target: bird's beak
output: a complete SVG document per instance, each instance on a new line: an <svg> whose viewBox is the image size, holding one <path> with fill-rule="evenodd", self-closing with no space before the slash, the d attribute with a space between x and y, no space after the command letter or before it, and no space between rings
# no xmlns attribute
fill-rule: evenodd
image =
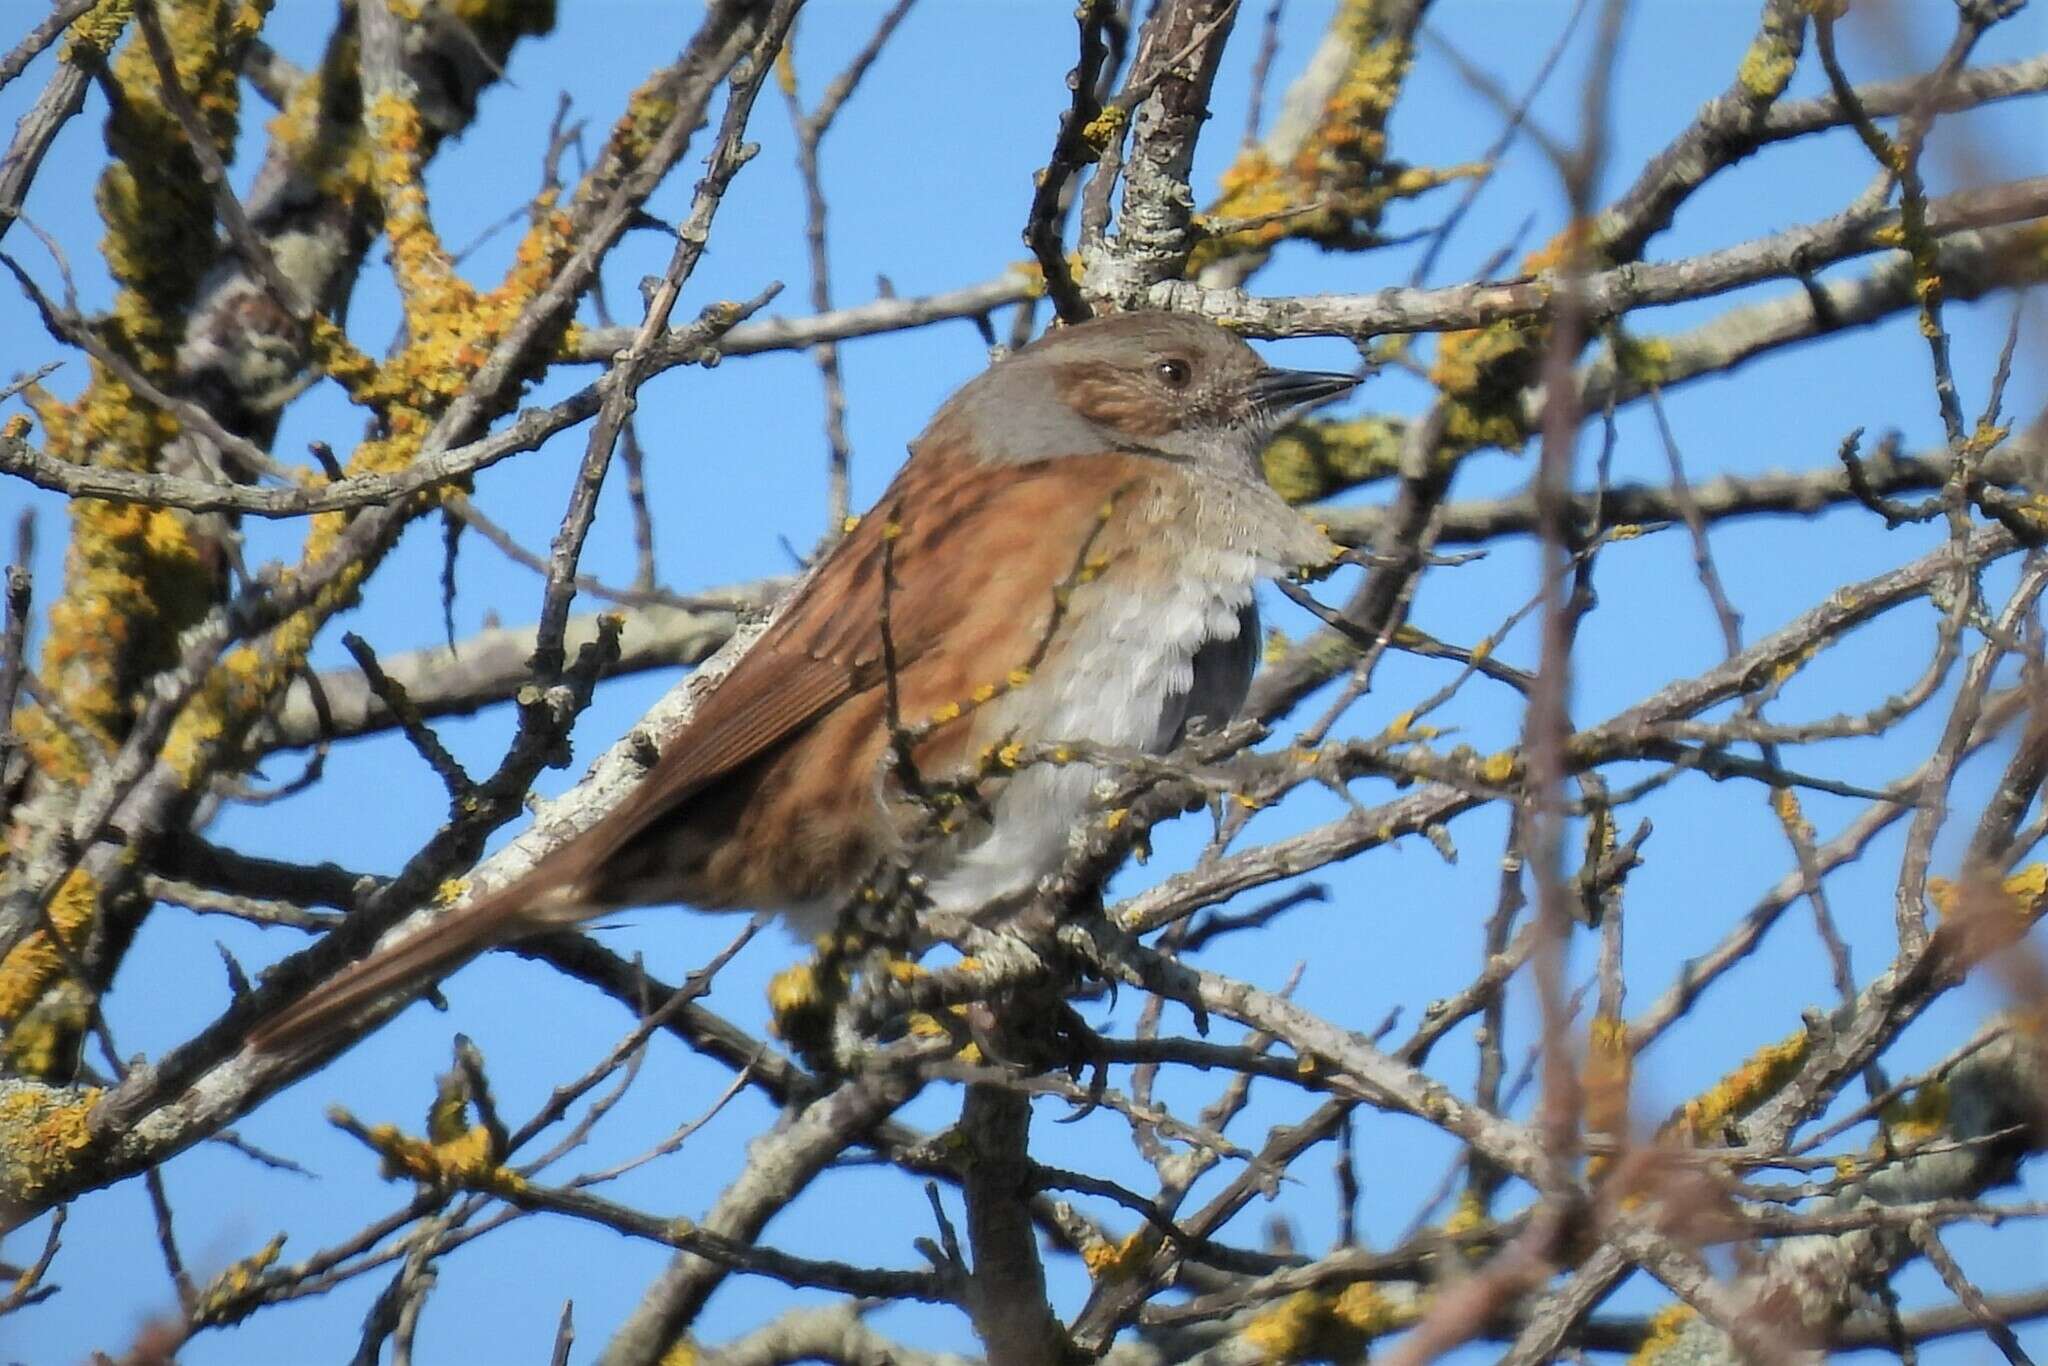
<svg viewBox="0 0 2048 1366"><path fill-rule="evenodd" d="M1310 405L1345 392L1359 384L1364 376L1342 373L1268 368L1252 381L1252 395L1256 402L1276 417L1285 417Z"/></svg>

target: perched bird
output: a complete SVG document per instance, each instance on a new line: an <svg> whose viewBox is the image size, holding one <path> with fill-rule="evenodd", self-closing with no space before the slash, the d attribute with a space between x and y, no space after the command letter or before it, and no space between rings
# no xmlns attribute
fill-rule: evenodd
<svg viewBox="0 0 2048 1366"><path fill-rule="evenodd" d="M995 745L1070 742L1159 753L1174 747L1191 721L1227 722L1245 698L1259 645L1254 583L1330 560L1334 547L1264 482L1258 456L1288 415L1356 384L1356 376L1270 368L1242 341L1206 319L1137 311L1063 328L1014 353L962 387L938 412L878 505L835 545L620 805L515 881L372 953L258 1027L254 1047L282 1051L325 1040L370 1000L433 980L492 945L627 906L662 902L784 912L801 931L828 925L885 856L903 847L926 809L905 797L904 782L959 774ZM1100 771L1082 762L1024 765L987 786L979 817L913 851L933 907L968 914L1057 870ZM909 768L890 759L896 730L914 737Z"/></svg>

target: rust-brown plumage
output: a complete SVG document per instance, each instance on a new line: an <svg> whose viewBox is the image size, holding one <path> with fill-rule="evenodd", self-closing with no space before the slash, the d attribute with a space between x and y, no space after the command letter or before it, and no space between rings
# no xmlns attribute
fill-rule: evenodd
<svg viewBox="0 0 2048 1366"><path fill-rule="evenodd" d="M1282 377L1328 395L1347 381L1266 369L1242 344L1206 324L1160 315L1128 315L1056 334L971 384L940 412L885 495L801 585L780 616L700 705L637 789L607 815L513 883L456 909L318 987L252 1033L255 1048L288 1049L326 1038L372 999L431 979L493 944L625 905L662 901L829 914L905 833L910 814L896 796L888 762L890 683L904 724L924 726L914 757L920 773L949 774L998 738L1095 740L1155 747L1172 742L1192 695L1214 688L1201 677L1212 638L1233 645L1231 669L1248 673L1249 580L1316 556L1324 545L1250 473L1250 453L1282 405L1258 396ZM1244 468L1208 469L1206 445L1182 454L1166 439L1210 429L1245 437L1226 456ZM1126 647L1139 665L1130 687L1158 700L1105 698L1101 725L1087 714L1100 679L1122 680ZM1017 821L1045 818L1046 798L1020 794ZM1191 570L1230 579L1213 593L1185 582ZM1039 405L1003 427L1005 398ZM1182 399L1198 364L1218 372ZM1143 607L1156 600L1162 617L1156 633Z"/></svg>

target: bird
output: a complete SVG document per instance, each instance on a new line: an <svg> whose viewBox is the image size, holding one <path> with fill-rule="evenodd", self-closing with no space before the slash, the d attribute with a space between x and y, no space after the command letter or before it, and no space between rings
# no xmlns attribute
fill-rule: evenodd
<svg viewBox="0 0 2048 1366"><path fill-rule="evenodd" d="M1245 699L1261 643L1254 589L1260 580L1326 567L1338 553L1323 531L1282 500L1262 477L1260 451L1283 422L1359 383L1358 374L1277 368L1216 321L1187 314L1131 310L1057 328L985 369L942 404L877 504L822 555L752 646L710 691L621 803L516 878L379 947L256 1025L249 1044L269 1053L330 1042L372 1001L437 980L486 948L627 907L663 903L782 914L799 934L828 928L884 858L909 848L930 910L970 915L1057 872L1104 768L1089 761L987 765L984 756L1013 743L1166 753L1194 726L1226 724ZM951 833L927 839L911 789L923 779L997 769Z"/></svg>

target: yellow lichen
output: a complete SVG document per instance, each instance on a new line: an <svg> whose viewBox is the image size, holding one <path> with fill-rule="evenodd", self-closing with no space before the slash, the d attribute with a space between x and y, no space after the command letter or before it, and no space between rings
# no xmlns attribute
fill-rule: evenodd
<svg viewBox="0 0 2048 1366"><path fill-rule="evenodd" d="M123 738L141 698L140 680L173 662L178 634L211 604L215 573L178 515L128 504L81 498L69 506L72 525L63 592L51 606L42 670L65 712L98 740L111 746ZM85 389L71 404L41 394L32 399L48 436L48 453L59 460L149 472L178 428L95 361ZM24 730L43 775L81 783L91 767L61 732L30 717Z"/></svg>
<svg viewBox="0 0 2048 1366"><path fill-rule="evenodd" d="M1270 442L1260 458L1267 481L1288 503L1301 504L1323 499L1373 480L1390 477L1398 473L1407 424L1387 417L1367 417L1340 421L1315 421L1292 424Z"/></svg>
<svg viewBox="0 0 2048 1366"><path fill-rule="evenodd" d="M1452 1213L1443 1223L1442 1230L1446 1235L1454 1237L1483 1227L1490 1217L1486 1202L1478 1191L1468 1185L1460 1194Z"/></svg>
<svg viewBox="0 0 2048 1366"><path fill-rule="evenodd" d="M1274 1366L1309 1360L1350 1360L1359 1357L1373 1339L1410 1327L1418 1317L1415 1303L1398 1301L1374 1284L1360 1281L1337 1292L1303 1291L1286 1297L1251 1318L1240 1331L1240 1340Z"/></svg>
<svg viewBox="0 0 2048 1366"><path fill-rule="evenodd" d="M1686 1103L1666 1130L1676 1127L1693 1143L1719 1142L1728 1123L1754 1111L1793 1078L1811 1051L1813 1040L1804 1028L1777 1043L1765 1046L1711 1088Z"/></svg>
<svg viewBox="0 0 2048 1366"><path fill-rule="evenodd" d="M794 57L794 30L792 29L776 55L773 66L773 75L778 88L785 96L794 99L798 92L798 79Z"/></svg>
<svg viewBox="0 0 2048 1366"><path fill-rule="evenodd" d="M1951 1094L1945 1082L1934 1081L1918 1088L1909 1101L1895 1101L1884 1108L1882 1118L1889 1144L1894 1147L1910 1145L1939 1138L1949 1121ZM1881 1152L1886 1141L1882 1139L1872 1147Z"/></svg>
<svg viewBox="0 0 2048 1366"><path fill-rule="evenodd" d="M1771 794L1771 805L1788 835L1801 844L1811 844L1815 834L1813 826L1806 819L1797 796L1790 788L1775 788Z"/></svg>
<svg viewBox="0 0 2048 1366"><path fill-rule="evenodd" d="M1509 318L1482 328L1447 333L1440 338L1428 377L1444 397L1443 450L1456 454L1489 445L1519 451L1527 435L1520 395L1535 380L1544 330L1527 320Z"/></svg>
<svg viewBox="0 0 2048 1366"><path fill-rule="evenodd" d="M279 1233L254 1253L233 1263L216 1276L200 1294L191 1311L194 1323L210 1326L227 1326L239 1321L260 1303L253 1293L261 1287L264 1274L280 1257L287 1235Z"/></svg>
<svg viewBox="0 0 2048 1366"><path fill-rule="evenodd" d="M481 1123L443 1141L411 1137L387 1122L361 1130L359 1134L381 1158L380 1173L387 1179L410 1179L429 1186L452 1186L515 1193L524 1181L515 1173L498 1165L495 1139Z"/></svg>
<svg viewBox="0 0 2048 1366"><path fill-rule="evenodd" d="M1519 766L1519 759L1514 750L1503 750L1485 759L1478 767L1478 774L1487 783L1497 785L1506 783L1513 778Z"/></svg>
<svg viewBox="0 0 2048 1366"><path fill-rule="evenodd" d="M1098 1281L1118 1279L1137 1271L1149 1256L1154 1245L1142 1228L1117 1242L1098 1240L1091 1242L1081 1250L1081 1259L1091 1279Z"/></svg>
<svg viewBox="0 0 2048 1366"><path fill-rule="evenodd" d="M466 1121L469 1093L465 1075L458 1069L452 1069L439 1077L435 1098L427 1112L427 1134L429 1141L437 1145L447 1144L464 1139L469 1129Z"/></svg>
<svg viewBox="0 0 2048 1366"><path fill-rule="evenodd" d="M1283 216L1309 202L1297 199L1295 189L1260 148L1247 148L1219 177L1220 198L1196 222L1204 226L1216 219L1251 220L1255 225L1222 235L1213 235L1198 243L1189 258L1187 270L1192 277L1220 259L1268 247L1302 226L1307 214L1296 215L1291 222Z"/></svg>
<svg viewBox="0 0 2048 1366"><path fill-rule="evenodd" d="M134 0L99 0L69 26L60 54L65 63L91 65L105 58L112 50L132 16Z"/></svg>
<svg viewBox="0 0 2048 1366"><path fill-rule="evenodd" d="M224 583L220 546L179 514L90 499L74 501L64 592L52 608L42 676L82 733L107 746L124 739L146 679L172 661L180 633L217 602ZM106 233L101 250L117 289L100 334L111 348L145 377L175 389L178 345L199 284L221 251L212 201L186 137L161 97L157 67L145 44L132 37L106 70L118 92L106 125L111 160L95 192ZM505 285L480 299L457 281L407 295L410 345L389 367L375 367L323 319L308 337L316 363L331 368L356 400L377 409L382 432L350 461L354 472L390 472L410 462L432 422L530 300L554 278L563 250L563 216L541 212ZM381 182L401 200L393 255L413 283L425 273L407 177L396 174L396 158L417 155L423 136L404 110L378 108L380 163L360 130L353 43L335 44L323 69L298 83L273 129L277 150L351 211ZM375 557L366 557L328 583L311 605L262 642L230 653L180 715L161 753L178 774L194 782L216 770L289 679L301 672L314 634L333 613L351 604ZM30 397L57 459L142 472L155 472L179 426L97 362L82 393L66 403L39 392ZM214 143L232 149L238 129L241 62L269 7L269 0L189 0L159 8L180 82ZM21 731L44 780L80 783L93 766L70 737L32 710L21 718ZM552 21L552 4L462 0L478 16L468 31L489 50ZM129 6L103 2L74 27L70 52L111 44ZM313 566L336 547L347 520L338 513L312 522L304 562Z"/></svg>
<svg viewBox="0 0 2048 1366"><path fill-rule="evenodd" d="M1584 1068L1583 1088L1587 1128L1619 1139L1627 1133L1633 1058L1627 1022L1613 1015L1596 1013L1589 1023L1587 1051ZM1589 1164L1589 1175L1598 1178L1609 1165L1609 1159L1597 1156Z"/></svg>
<svg viewBox="0 0 2048 1366"><path fill-rule="evenodd" d="M829 1046L832 1010L851 986L851 976L845 964L849 952L858 946L846 944L829 935L821 937L815 955L809 960L789 967L771 977L767 992L771 1033L805 1054L823 1050ZM864 892L870 901L876 898L871 887Z"/></svg>
<svg viewBox="0 0 2048 1366"><path fill-rule="evenodd" d="M359 48L355 35L350 31L329 46L323 66L295 82L279 111L266 126L273 148L336 207L353 213L375 202L369 146L363 134L358 80Z"/></svg>
<svg viewBox="0 0 2048 1366"><path fill-rule="evenodd" d="M2037 917L2048 903L2048 863L2033 863L2006 877L2000 884L2001 895L2021 919L2029 921ZM1928 898L1938 914L1945 916L1955 913L1959 891L1958 884L1947 878L1929 877L1926 886Z"/></svg>
<svg viewBox="0 0 2048 1366"><path fill-rule="evenodd" d="M1412 62L1413 46L1405 32L1390 24L1376 0L1345 0L1333 18L1331 33L1342 42L1348 57L1311 129L1280 163L1264 146L1248 146L1219 177L1219 196L1196 222L1208 232L1191 253L1186 270L1192 278L1221 260L1244 255L1263 255L1284 239L1306 240L1328 247L1350 247L1376 226L1387 203L1481 172L1476 164L1433 169L1404 167L1389 160L1386 127Z"/></svg>
<svg viewBox="0 0 2048 1366"><path fill-rule="evenodd" d="M92 1020L95 997L88 988L70 979L55 981L25 1014L8 1026L0 1043L0 1075L26 1076L48 1081L68 1081L78 1075L82 1046Z"/></svg>
<svg viewBox="0 0 2048 1366"><path fill-rule="evenodd" d="M1366 1341L1406 1327L1415 1320L1415 1311L1410 1305L1398 1302L1379 1287L1369 1282L1359 1282L1346 1287L1337 1297L1330 1311L1334 1320Z"/></svg>
<svg viewBox="0 0 2048 1366"><path fill-rule="evenodd" d="M2010 434L2010 427L1980 420L1964 445L1964 452L1973 457L1981 457L2003 443Z"/></svg>
<svg viewBox="0 0 2048 1366"><path fill-rule="evenodd" d="M0 962L0 1026L15 1024L64 972L67 955L82 951L96 904L98 885L83 868L74 869L58 889L49 906L46 920L61 938L61 945L52 942L47 929L37 929L24 936Z"/></svg>
<svg viewBox="0 0 2048 1366"><path fill-rule="evenodd" d="M1126 112L1121 106L1113 104L1105 107L1081 129L1081 138L1098 156L1106 149L1122 127L1127 116Z"/></svg>
<svg viewBox="0 0 2048 1366"><path fill-rule="evenodd" d="M2013 899L2020 914L2030 917L2038 912L2044 900L2048 898L2048 863L2033 863L2007 877L2002 884L2003 890Z"/></svg>
<svg viewBox="0 0 2048 1366"><path fill-rule="evenodd" d="M767 991L767 998L772 1012L778 1017L812 1008L824 999L824 993L814 963L806 962L783 969L771 978Z"/></svg>
<svg viewBox="0 0 2048 1366"><path fill-rule="evenodd" d="M197 540L181 513L82 498L70 505L71 531L63 588L50 609L41 676L56 702L92 742L111 748L124 739L144 696L143 681L175 660L179 635L213 605L219 589L219 547ZM112 304L97 332L107 347L142 376L162 384L174 375L185 314L219 251L212 202L186 134L165 103L157 63L136 34L105 65L105 79L116 92L104 127L110 158L95 187L95 202L105 229L100 252L115 285ZM40 389L29 395L54 459L137 472L155 472L179 426L97 359L81 392L67 403ZM208 138L231 147L237 127L240 59L268 4L194 0L158 9L175 69ZM65 973L65 956L39 930L19 943L0 967L0 1024L18 1025ZM37 709L20 717L20 731L43 782L83 785L95 759ZM126 3L100 3L72 25L65 58L99 65L131 14ZM77 1013L75 1004L60 1004L9 1050L12 1063L59 1066L68 1054L63 1021ZM76 872L59 891L50 918L69 947L82 947L96 908L97 885Z"/></svg>
<svg viewBox="0 0 2048 1366"><path fill-rule="evenodd" d="M26 1081L0 1081L0 1203L25 1203L77 1169L92 1145L88 1116L101 1093L99 1088L63 1088Z"/></svg>
<svg viewBox="0 0 2048 1366"><path fill-rule="evenodd" d="M1746 51L1738 68L1737 79L1749 94L1759 100L1773 100L1783 93L1797 65L1797 58L1783 34L1772 26L1757 37Z"/></svg>
<svg viewBox="0 0 2048 1366"><path fill-rule="evenodd" d="M1640 389L1666 384L1671 379L1674 354L1672 344L1664 338L1636 339L1625 333L1617 333L1612 344L1613 361L1617 371Z"/></svg>
<svg viewBox="0 0 2048 1366"><path fill-rule="evenodd" d="M107 141L112 156L94 196L107 230L101 252L119 286L106 332L110 344L154 375L167 374L181 329L183 311L218 252L210 194L181 127L162 99L157 65L140 37L131 37L111 64L111 75L123 93L108 118ZM239 115L238 61L269 5L243 5L224 0L194 0L158 9L181 81L215 144L231 147Z"/></svg>
<svg viewBox="0 0 2048 1366"><path fill-rule="evenodd" d="M1641 1345L1629 1360L1629 1366L1650 1366L1678 1345L1686 1328L1695 1318L1695 1311L1685 1303L1675 1302L1658 1310L1650 1317L1648 1334Z"/></svg>
<svg viewBox="0 0 2048 1366"><path fill-rule="evenodd" d="M1397 100L1413 57L1413 45L1403 37L1382 35L1383 18L1376 0L1346 0L1332 26L1351 42L1353 56L1334 92L1327 99L1317 137L1296 158L1297 173L1312 159L1318 169L1328 168L1330 161L1349 156L1357 162L1371 164L1383 161L1386 151L1385 123Z"/></svg>
<svg viewBox="0 0 2048 1366"><path fill-rule="evenodd" d="M568 216L558 211L538 212L515 256L514 267L496 288L480 294L454 274L426 213L416 174L408 174L420 135L415 112L393 96L376 102L377 155L393 232L392 254L408 317L408 345L374 373L355 369L350 397L380 413L384 434L361 443L348 461L347 474L395 473L410 464L442 411L464 391L495 345L551 280L567 247ZM253 647L214 671L181 716L165 745L164 760L180 773L195 777L303 666L315 636L329 618L352 605L375 560L365 556L329 578L308 607L276 626L260 648ZM350 523L346 513L332 513L312 518L299 573L321 565ZM422 512L433 505L432 495L421 495L416 504Z"/></svg>
<svg viewBox="0 0 2048 1366"><path fill-rule="evenodd" d="M1240 1334L1241 1339L1270 1363L1291 1363L1304 1359L1326 1306L1326 1298L1313 1292L1299 1292L1262 1311L1246 1323Z"/></svg>
<svg viewBox="0 0 2048 1366"><path fill-rule="evenodd" d="M624 110L610 132L608 149L616 162L616 178L621 179L642 164L653 150L663 131L673 123L677 113L673 82L657 72L629 96ZM591 188L594 193L600 187L593 181Z"/></svg>
<svg viewBox="0 0 2048 1366"><path fill-rule="evenodd" d="M1820 644L1816 642L1807 645L1789 654L1772 666L1772 679L1774 683L1783 683L1792 677L1818 654Z"/></svg>

